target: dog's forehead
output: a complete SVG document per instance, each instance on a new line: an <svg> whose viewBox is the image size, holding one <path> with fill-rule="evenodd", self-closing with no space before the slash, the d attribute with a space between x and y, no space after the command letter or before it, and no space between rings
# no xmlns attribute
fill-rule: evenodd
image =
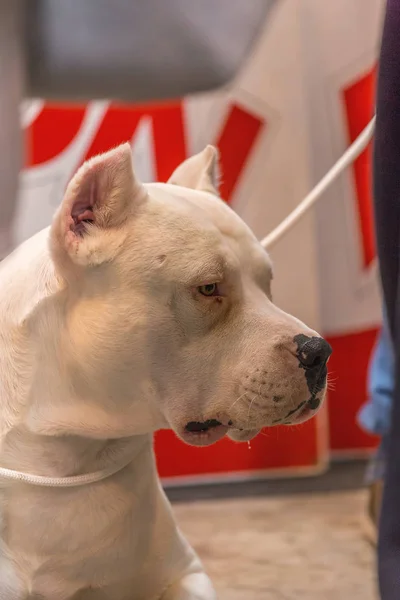
<svg viewBox="0 0 400 600"><path fill-rule="evenodd" d="M147 184L146 187L151 197L157 200L163 208L166 214L174 212L178 218L182 215L191 220L194 226L202 227L207 224L214 227L222 234L241 241L243 244L247 241L250 245L259 244L251 230L243 221L224 201L210 193L198 191L169 184Z"/></svg>
<svg viewBox="0 0 400 600"><path fill-rule="evenodd" d="M241 265L253 271L262 271L271 270L271 262L269 256L262 247L251 230L235 212L223 201L212 194L168 184L161 184L154 183L145 185L151 198L155 199L157 204L165 215L172 219L176 218L178 224L183 219L190 228L193 235L196 231L206 244L213 237L224 241L223 247L230 248Z"/></svg>

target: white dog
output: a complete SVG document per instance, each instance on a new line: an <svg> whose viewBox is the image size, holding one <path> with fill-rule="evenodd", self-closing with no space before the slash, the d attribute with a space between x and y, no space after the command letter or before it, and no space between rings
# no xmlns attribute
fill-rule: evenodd
<svg viewBox="0 0 400 600"><path fill-rule="evenodd" d="M152 433L161 428L171 428L187 443L207 446L227 434L236 441L249 440L263 427L304 421L314 415L323 399L326 386L326 365L331 349L319 335L273 305L271 298L271 265L267 254L241 219L219 198L216 190L217 152L210 146L178 167L168 184L141 185L133 173L130 146L125 144L84 164L72 180L52 225L23 244L0 265L0 529L0 599L8 600L211 600L216 596L197 556L180 534L158 480L152 449Z"/></svg>

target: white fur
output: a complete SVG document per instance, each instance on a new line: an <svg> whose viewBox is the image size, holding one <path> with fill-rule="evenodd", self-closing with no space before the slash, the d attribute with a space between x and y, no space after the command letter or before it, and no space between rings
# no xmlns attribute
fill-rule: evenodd
<svg viewBox="0 0 400 600"><path fill-rule="evenodd" d="M229 436L239 440L249 439L263 427L280 421L308 395L304 372L298 365L293 338L296 334L317 335L300 322L279 310L271 301L271 268L269 258L245 224L216 195L217 156L212 147L180 166L167 184L141 185L134 176L129 148L126 144L85 164L73 179L51 227L28 240L0 265L0 465L37 475L66 476L100 470L128 443L134 458L129 466L105 481L74 489L48 489L0 480L0 597L9 600L212 600L216 595L196 555L180 534L158 480L152 449L152 432L169 427L188 442L185 423L213 419L229 425ZM95 222L86 224L81 235L72 215L86 202ZM222 298L201 296L197 287L218 281ZM204 435L192 443L212 443L212 436Z"/></svg>

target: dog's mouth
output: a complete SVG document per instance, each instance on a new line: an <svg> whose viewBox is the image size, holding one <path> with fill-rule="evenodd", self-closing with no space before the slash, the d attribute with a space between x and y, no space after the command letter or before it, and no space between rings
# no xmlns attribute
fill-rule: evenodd
<svg viewBox="0 0 400 600"><path fill-rule="evenodd" d="M183 430L180 431L179 435L187 444L198 446L206 446L216 442L223 438L226 434L233 440L239 442L248 441L257 435L260 430L246 430L239 428L229 419L226 424L216 419L209 419L204 421L191 421L187 423Z"/></svg>
<svg viewBox="0 0 400 600"><path fill-rule="evenodd" d="M297 409L296 414L292 418L287 424L298 424L302 423L306 421L316 413L321 404L321 399L317 398L318 397L312 396L300 409Z"/></svg>
<svg viewBox="0 0 400 600"><path fill-rule="evenodd" d="M261 429L244 429L235 424L231 420L227 420L223 423L217 419L213 418L202 421L188 421L185 426L177 432L180 438L188 444L196 446L208 446L220 440L227 434L233 440L239 442L249 441L259 433ZM271 423L270 426L277 425L289 425L298 424L306 421L312 417L317 411L323 399L312 396L309 400L302 402L283 417Z"/></svg>
<svg viewBox="0 0 400 600"><path fill-rule="evenodd" d="M209 419L203 422L192 421L187 424L185 428L186 432L193 433L199 433L206 432L219 426L223 424L215 419Z"/></svg>
<svg viewBox="0 0 400 600"><path fill-rule="evenodd" d="M275 424L291 425L303 423L316 414L317 411L321 404L322 400L316 396L312 396L309 400L301 403L294 409L289 412L284 418L275 422Z"/></svg>
<svg viewBox="0 0 400 600"><path fill-rule="evenodd" d="M191 421L186 424L180 435L184 441L192 445L203 446L212 444L224 437L229 429L230 425L225 425L216 419L208 419L204 421Z"/></svg>

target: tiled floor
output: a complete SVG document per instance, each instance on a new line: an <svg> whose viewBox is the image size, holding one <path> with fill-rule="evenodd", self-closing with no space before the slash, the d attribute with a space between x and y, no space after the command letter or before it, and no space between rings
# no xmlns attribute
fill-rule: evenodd
<svg viewBox="0 0 400 600"><path fill-rule="evenodd" d="M187 504L176 504L174 508L179 524L200 555L218 591L220 600L376 600L373 551L363 536L361 521L365 505L365 493L361 491L318 492L285 496L198 501Z"/></svg>

